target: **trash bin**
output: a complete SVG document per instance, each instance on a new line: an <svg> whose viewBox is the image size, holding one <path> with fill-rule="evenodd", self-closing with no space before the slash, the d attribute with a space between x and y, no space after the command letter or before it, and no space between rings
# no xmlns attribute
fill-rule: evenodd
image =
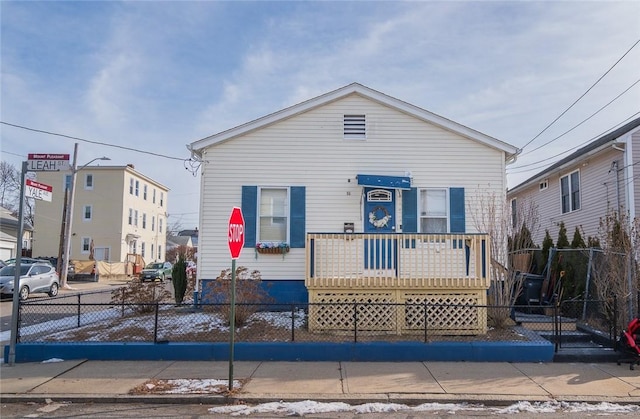
<svg viewBox="0 0 640 419"><path fill-rule="evenodd" d="M542 287L545 277L542 275L527 273L520 273L519 275L522 280L522 289L516 300L516 305L528 306L529 305L540 305L541 303Z"/></svg>

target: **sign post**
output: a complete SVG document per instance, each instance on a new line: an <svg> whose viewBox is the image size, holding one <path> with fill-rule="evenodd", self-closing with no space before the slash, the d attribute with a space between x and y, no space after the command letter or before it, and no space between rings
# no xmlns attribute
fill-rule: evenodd
<svg viewBox="0 0 640 419"><path fill-rule="evenodd" d="M24 218L24 203L25 197L30 197L45 200L51 202L52 187L35 181L31 179L26 179L27 172L34 171L52 171L69 170L69 154L33 153L29 153L27 161L22 161L21 180L20 185L21 185L18 215L18 235L15 266L14 285L12 304L11 331L9 350L9 364L13 366L16 358L16 351L18 327L18 320L20 300L19 295L20 287L23 228Z"/></svg>
<svg viewBox="0 0 640 419"><path fill-rule="evenodd" d="M235 308L236 286L236 260L240 255L245 242L245 238L244 234L245 228L245 223L241 208L233 207L228 224L228 245L232 261L231 274L230 307L230 341L229 364L229 375L228 390L230 393L233 389L233 367L234 351L235 329Z"/></svg>

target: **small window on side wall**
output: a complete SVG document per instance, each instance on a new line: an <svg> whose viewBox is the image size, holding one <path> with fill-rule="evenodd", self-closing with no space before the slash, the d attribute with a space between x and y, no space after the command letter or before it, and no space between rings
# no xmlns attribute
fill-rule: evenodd
<svg viewBox="0 0 640 419"><path fill-rule="evenodd" d="M548 179L546 179L541 182L540 182L539 186L539 190L542 191L547 189L548 187Z"/></svg>

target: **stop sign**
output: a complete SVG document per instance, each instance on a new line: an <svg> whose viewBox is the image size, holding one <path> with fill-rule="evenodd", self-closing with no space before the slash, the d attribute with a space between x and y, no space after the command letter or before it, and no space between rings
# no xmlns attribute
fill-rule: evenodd
<svg viewBox="0 0 640 419"><path fill-rule="evenodd" d="M232 259L236 259L239 257L245 242L245 237L244 233L245 229L245 221L241 209L238 207L233 207L228 224L228 244L230 253Z"/></svg>

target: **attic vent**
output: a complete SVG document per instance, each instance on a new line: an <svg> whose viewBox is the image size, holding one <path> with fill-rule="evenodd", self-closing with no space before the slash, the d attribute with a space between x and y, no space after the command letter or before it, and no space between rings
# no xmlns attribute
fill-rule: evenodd
<svg viewBox="0 0 640 419"><path fill-rule="evenodd" d="M344 115L344 139L366 139L366 134L365 115Z"/></svg>

